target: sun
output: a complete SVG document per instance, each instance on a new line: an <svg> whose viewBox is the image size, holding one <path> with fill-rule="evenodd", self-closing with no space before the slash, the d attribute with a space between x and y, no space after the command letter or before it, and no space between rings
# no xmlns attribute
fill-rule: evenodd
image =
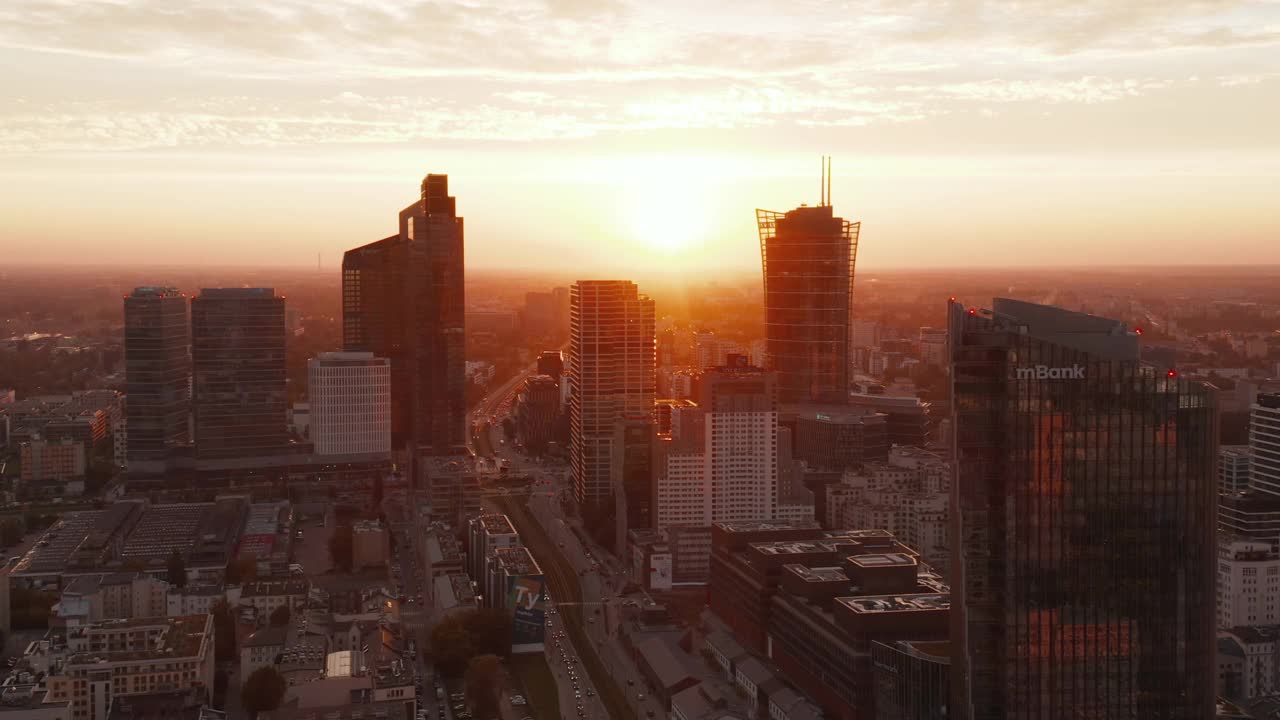
<svg viewBox="0 0 1280 720"><path fill-rule="evenodd" d="M706 243L714 210L708 201L708 188L705 180L697 175L682 172L677 168L644 165L632 167L618 188L621 197L619 222L630 245L665 255L684 255L695 251Z"/></svg>

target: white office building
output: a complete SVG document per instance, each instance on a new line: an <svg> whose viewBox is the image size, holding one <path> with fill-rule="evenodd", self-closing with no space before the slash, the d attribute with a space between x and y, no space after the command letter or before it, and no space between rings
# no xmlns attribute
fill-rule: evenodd
<svg viewBox="0 0 1280 720"><path fill-rule="evenodd" d="M308 373L310 408L309 432L317 455L339 455L369 453L390 453L391 446L390 360L365 352L329 352L309 360Z"/></svg>
<svg viewBox="0 0 1280 720"><path fill-rule="evenodd" d="M1267 542L1224 535L1219 539L1218 564L1218 627L1225 628L1276 624L1280 622L1280 557Z"/></svg>

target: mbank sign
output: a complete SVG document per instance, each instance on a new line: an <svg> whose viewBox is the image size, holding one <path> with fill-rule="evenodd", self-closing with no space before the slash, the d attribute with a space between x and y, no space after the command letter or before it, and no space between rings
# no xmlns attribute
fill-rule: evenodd
<svg viewBox="0 0 1280 720"><path fill-rule="evenodd" d="M1078 364L1070 367L1049 367L1045 365L1037 365L1033 367L1020 367L1015 369L1017 380L1074 379L1084 379L1084 367Z"/></svg>

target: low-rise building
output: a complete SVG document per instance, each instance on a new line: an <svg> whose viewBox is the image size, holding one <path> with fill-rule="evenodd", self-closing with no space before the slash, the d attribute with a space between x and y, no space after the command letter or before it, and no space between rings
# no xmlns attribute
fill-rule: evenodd
<svg viewBox="0 0 1280 720"><path fill-rule="evenodd" d="M240 597L240 604L253 607L260 624L265 624L272 613L280 607L288 607L294 615L307 601L310 586L306 580L289 580L287 581L258 581L245 583L242 587Z"/></svg>
<svg viewBox="0 0 1280 720"><path fill-rule="evenodd" d="M273 666L288 644L288 628L281 626L268 626L259 629L251 634L241 645L240 654L240 683L244 684L253 672L263 667Z"/></svg>
<svg viewBox="0 0 1280 720"><path fill-rule="evenodd" d="M365 568L385 566L390 556L390 535L386 527L380 522L376 520L361 520L352 525L352 546L353 570L358 571Z"/></svg>

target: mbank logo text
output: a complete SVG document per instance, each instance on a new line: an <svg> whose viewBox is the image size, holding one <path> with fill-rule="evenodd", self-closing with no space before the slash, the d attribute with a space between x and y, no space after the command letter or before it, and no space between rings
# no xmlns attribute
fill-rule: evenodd
<svg viewBox="0 0 1280 720"><path fill-rule="evenodd" d="M1024 367L1016 368L1016 378L1020 380L1071 379L1084 379L1084 367L1078 364L1070 367L1049 367L1045 365L1037 365L1033 367Z"/></svg>

